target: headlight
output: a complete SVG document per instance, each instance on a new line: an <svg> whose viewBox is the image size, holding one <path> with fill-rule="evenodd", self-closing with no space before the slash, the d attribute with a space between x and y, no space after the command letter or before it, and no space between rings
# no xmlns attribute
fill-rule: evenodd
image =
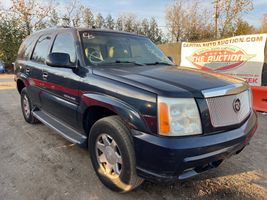
<svg viewBox="0 0 267 200"><path fill-rule="evenodd" d="M196 104L195 99L191 98L174 98L158 97L158 118L159 134L167 136L177 136L196 135L202 133L202 128L198 108Z"/></svg>

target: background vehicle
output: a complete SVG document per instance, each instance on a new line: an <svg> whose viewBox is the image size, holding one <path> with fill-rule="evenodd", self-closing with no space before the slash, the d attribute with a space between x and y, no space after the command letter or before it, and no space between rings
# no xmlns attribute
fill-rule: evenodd
<svg viewBox="0 0 267 200"><path fill-rule="evenodd" d="M0 61L0 73L5 73L6 72L4 62Z"/></svg>
<svg viewBox="0 0 267 200"><path fill-rule="evenodd" d="M99 178L106 186L115 191L124 192L134 189L145 179L156 181L176 181L188 178L220 165L223 160L234 154L241 152L255 132L257 124L256 116L251 107L250 91L248 85L240 80L214 73L174 66L171 62L150 40L145 37L127 33L86 29L64 28L42 30L27 38L21 46L15 66L15 71L18 91L21 95L21 104L24 117L27 122L32 123L40 121L54 129L71 142L88 147L93 166Z"/></svg>

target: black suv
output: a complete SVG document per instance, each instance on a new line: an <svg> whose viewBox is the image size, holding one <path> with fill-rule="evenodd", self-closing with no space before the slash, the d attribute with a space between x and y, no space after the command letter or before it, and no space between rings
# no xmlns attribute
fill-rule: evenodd
<svg viewBox="0 0 267 200"><path fill-rule="evenodd" d="M256 114L252 109L251 91L248 85L241 80L215 73L176 66L146 37L129 33L92 29L66 28L62 27L43 30L35 33L25 39L19 51L15 66L15 77L18 91L21 95L21 104L24 117L28 123L34 123L40 121L47 125L72 142L89 148L92 164L99 178L106 186L115 191L124 192L134 189L142 183L143 179L172 182L189 178L207 170L219 166L225 158L238 153L245 147L256 130L257 122Z"/></svg>

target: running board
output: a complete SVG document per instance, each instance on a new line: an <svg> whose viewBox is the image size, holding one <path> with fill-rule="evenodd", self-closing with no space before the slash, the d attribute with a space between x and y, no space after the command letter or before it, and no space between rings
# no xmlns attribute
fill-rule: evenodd
<svg viewBox="0 0 267 200"><path fill-rule="evenodd" d="M85 136L73 129L69 127L65 124L62 122L61 122L54 117L42 111L38 110L39 111L34 111L32 112L34 117L36 118L44 124L48 126L57 132L72 143L76 143L81 145L86 143L86 136Z"/></svg>

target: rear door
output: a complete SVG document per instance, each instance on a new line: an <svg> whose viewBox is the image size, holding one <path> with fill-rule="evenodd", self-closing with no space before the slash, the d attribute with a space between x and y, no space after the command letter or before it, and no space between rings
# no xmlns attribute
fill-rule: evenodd
<svg viewBox="0 0 267 200"><path fill-rule="evenodd" d="M43 69L43 81L45 82L41 96L42 110L52 115L61 121L65 122L75 128L77 127L76 112L78 107L79 101L78 97L79 93L79 84L80 78L73 69L58 67L52 67L45 65ZM73 65L76 66L76 50L74 38L72 32L61 32L56 35L51 51L51 52L66 53L70 55L70 60Z"/></svg>
<svg viewBox="0 0 267 200"><path fill-rule="evenodd" d="M40 95L42 87L42 69L43 67L46 54L48 53L51 46L51 36L49 35L41 35L37 36L36 36L29 38L25 45L26 45L23 61L20 65L23 65L24 70L29 79L29 83L28 92L29 94L34 107L36 106L36 107L40 108L41 106L40 99Z"/></svg>

